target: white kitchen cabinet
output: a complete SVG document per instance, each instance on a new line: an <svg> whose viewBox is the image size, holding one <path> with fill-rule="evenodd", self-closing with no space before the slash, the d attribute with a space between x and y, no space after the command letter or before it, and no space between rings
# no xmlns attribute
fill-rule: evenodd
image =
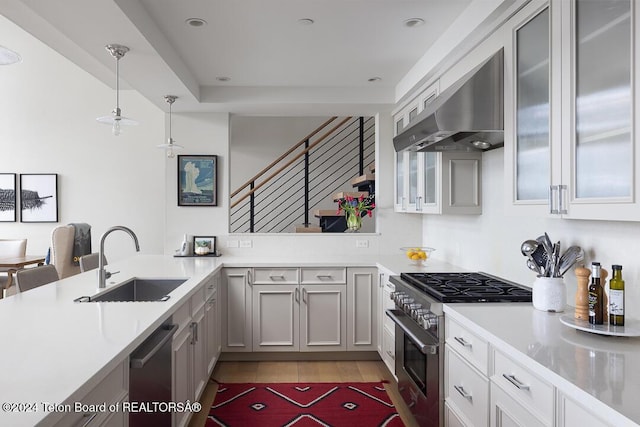
<svg viewBox="0 0 640 427"><path fill-rule="evenodd" d="M500 399L498 403L502 406L502 409L496 408L492 399L492 415L499 412L518 414L529 414L533 415L523 419L523 422L531 418L531 424L527 421L524 425L540 425L550 426L554 425L554 387L527 368L514 361L507 355L499 351L495 350L493 354L493 374L490 379L492 395L501 396L496 390L501 389L508 398Z"/></svg>
<svg viewBox="0 0 640 427"><path fill-rule="evenodd" d="M173 313L172 320L178 326L172 342L172 398L174 402L198 401L207 383L209 376L207 354L205 312L205 300L209 283L205 281L196 291L192 297ZM174 426L184 426L188 424L191 415L190 411L172 413Z"/></svg>
<svg viewBox="0 0 640 427"><path fill-rule="evenodd" d="M550 425L544 423L537 418L523 406L519 403L508 393L492 382L491 385L491 426L514 427L544 427Z"/></svg>
<svg viewBox="0 0 640 427"><path fill-rule="evenodd" d="M260 284L254 283L252 291L253 304L253 351L299 351L299 310L300 290L298 284Z"/></svg>
<svg viewBox="0 0 640 427"><path fill-rule="evenodd" d="M253 313L252 332L253 339L252 350L256 352L275 351L343 351L347 349L346 332L347 319L346 268L305 267L303 268L254 268L251 288Z"/></svg>
<svg viewBox="0 0 640 427"><path fill-rule="evenodd" d="M445 367L444 384L445 401L448 406L448 417L453 421L453 425L470 425L484 426L489 424L489 381L488 377L489 367L488 361L489 347L488 342L457 322L445 316L445 340L444 363Z"/></svg>
<svg viewBox="0 0 640 427"><path fill-rule="evenodd" d="M533 1L510 22L510 36L505 46L506 74L505 123L505 172L510 210L565 218L638 221L640 217L640 176L636 169L640 163L640 150L636 150L633 134L640 117L634 103L637 88L631 83L637 79L638 68L633 63L639 36L634 29L640 13L631 1L599 2L585 0L553 1L548 8L543 1Z"/></svg>
<svg viewBox="0 0 640 427"><path fill-rule="evenodd" d="M341 284L310 284L301 286L300 319L300 351L342 351L347 350L346 340L347 306L346 283Z"/></svg>
<svg viewBox="0 0 640 427"><path fill-rule="evenodd" d="M252 351L252 293L251 288L252 278L251 276L252 272L250 268L223 268L222 293L222 352L248 352Z"/></svg>
<svg viewBox="0 0 640 427"><path fill-rule="evenodd" d="M206 351L207 371L208 376L210 376L219 358L221 351L221 321L219 299L220 274L219 273L212 277L207 286L207 292L206 296L207 300L205 308Z"/></svg>
<svg viewBox="0 0 640 427"><path fill-rule="evenodd" d="M379 316L376 308L378 304L378 271L374 268L350 268L347 268L347 296L348 306L347 313L348 319L347 323L348 327L347 332L347 350L352 351L377 351L378 335L378 322Z"/></svg>
<svg viewBox="0 0 640 427"><path fill-rule="evenodd" d="M611 425L611 421L607 423L594 413L594 411L584 406L572 399L566 396L562 393L558 393L558 397L557 424L556 422L557 427L589 426L592 427L605 427Z"/></svg>
<svg viewBox="0 0 640 427"><path fill-rule="evenodd" d="M122 402L128 400L129 380L129 375L128 358L119 364L109 373L95 386L80 399L75 399L62 403L73 409L77 401L87 406L92 405L95 407L106 403L107 406L120 402L120 408L122 408ZM67 413L54 425L62 427L73 426L77 425L84 426L104 426L117 425L124 426L128 425L128 413L121 410L114 413L108 412L84 412L80 411Z"/></svg>
<svg viewBox="0 0 640 427"><path fill-rule="evenodd" d="M391 373L395 375L395 325L391 319L385 314L386 309L394 309L394 301L390 298L391 292L395 292L395 286L389 282L389 277L394 273L385 269L379 269L378 300L378 339L378 352L381 358Z"/></svg>

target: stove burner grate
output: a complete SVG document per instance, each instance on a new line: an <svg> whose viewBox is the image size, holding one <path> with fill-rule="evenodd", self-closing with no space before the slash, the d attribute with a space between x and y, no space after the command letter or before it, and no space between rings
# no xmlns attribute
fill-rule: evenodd
<svg viewBox="0 0 640 427"><path fill-rule="evenodd" d="M442 302L528 302L532 301L531 290L522 286L491 276L481 273L402 273L401 278L431 296Z"/></svg>

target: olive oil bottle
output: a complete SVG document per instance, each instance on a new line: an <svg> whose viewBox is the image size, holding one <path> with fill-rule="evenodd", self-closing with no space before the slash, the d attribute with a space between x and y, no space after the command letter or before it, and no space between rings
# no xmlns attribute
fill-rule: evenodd
<svg viewBox="0 0 640 427"><path fill-rule="evenodd" d="M612 265L613 272L613 276L609 283L609 321L610 325L619 326L624 326L624 301L625 283L622 277L622 265Z"/></svg>
<svg viewBox="0 0 640 427"><path fill-rule="evenodd" d="M603 314L603 301L604 291L600 281L601 281L600 273L601 267L600 262L593 262L591 267L592 273L591 283L588 289L589 319L589 323L599 325L604 323Z"/></svg>

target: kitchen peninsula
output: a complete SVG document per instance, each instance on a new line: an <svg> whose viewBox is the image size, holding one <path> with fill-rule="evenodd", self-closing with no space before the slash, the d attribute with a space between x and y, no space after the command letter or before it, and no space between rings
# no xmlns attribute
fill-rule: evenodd
<svg viewBox="0 0 640 427"><path fill-rule="evenodd" d="M109 265L109 270L120 272L109 280L107 287L133 277L189 279L172 293L169 301L130 303L76 303L74 298L98 293L96 271L91 271L0 301L0 320L5 326L0 334L5 344L0 360L5 368L0 380L1 401L11 403L46 403L58 405L78 400L126 360L131 352L149 335L196 293L201 284L224 268L293 267L368 267L396 274L410 270L434 271L455 270L456 266L432 260L423 268L410 267L401 256L323 258L314 262L261 257L179 258L157 255L138 255ZM640 365L640 342L634 338L622 339L593 336L567 328L559 322L559 315L535 311L529 303L511 304L453 304L445 306L446 321L455 321L489 344L491 362L499 352L530 370L551 388L551 411L548 425L560 425L561 398L570 400L595 413L608 424L640 425L640 410L634 402L640 390L640 378L631 374L631 367ZM38 412L0 413L0 425L56 425L64 414L43 412L43 406L38 406ZM610 358L622 355L623 374L610 372Z"/></svg>

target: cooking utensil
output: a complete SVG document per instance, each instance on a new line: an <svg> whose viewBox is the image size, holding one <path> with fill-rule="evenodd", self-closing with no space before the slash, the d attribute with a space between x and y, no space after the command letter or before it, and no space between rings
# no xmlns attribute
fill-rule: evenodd
<svg viewBox="0 0 640 427"><path fill-rule="evenodd" d="M564 274L578 262L584 260L584 252L582 248L578 246L570 246L562 255L558 263L558 267L560 272L560 276L564 276Z"/></svg>
<svg viewBox="0 0 640 427"><path fill-rule="evenodd" d="M527 258L526 264L529 269L535 272L539 275L541 275L544 273L543 272L542 268L538 265L537 265L533 259L529 258L528 260Z"/></svg>
<svg viewBox="0 0 640 427"><path fill-rule="evenodd" d="M537 241L533 240L526 240L522 243L521 247L521 251L523 255L528 257L534 253L538 247L539 245Z"/></svg>

